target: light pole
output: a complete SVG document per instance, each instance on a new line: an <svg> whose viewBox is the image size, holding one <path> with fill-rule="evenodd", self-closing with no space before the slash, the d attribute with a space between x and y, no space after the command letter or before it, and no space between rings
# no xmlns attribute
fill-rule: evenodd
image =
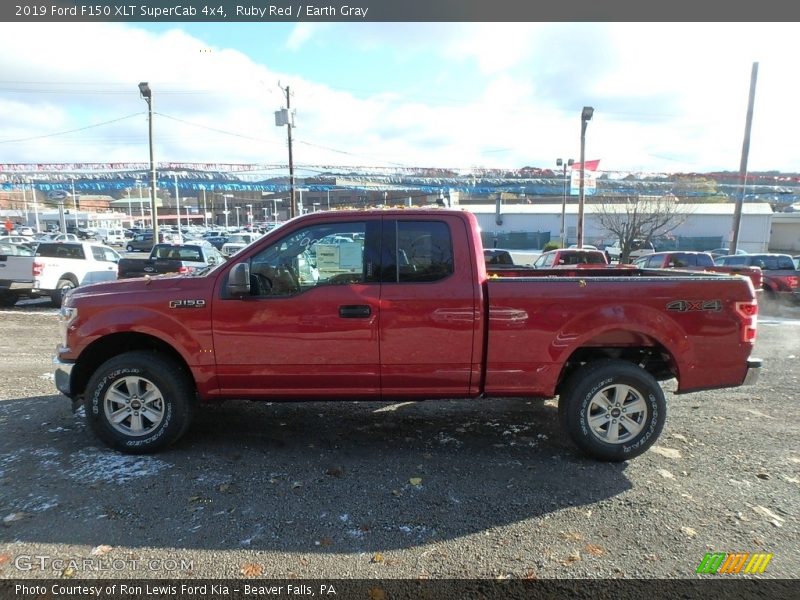
<svg viewBox="0 0 800 600"><path fill-rule="evenodd" d="M177 174L173 172L175 193L176 205L177 218L178 238L180 241L182 238L181 222L180 207L180 199L178 185ZM187 223L188 221L188 214L187 216Z"/></svg>
<svg viewBox="0 0 800 600"><path fill-rule="evenodd" d="M563 193L561 219L561 247L566 247L565 215L567 192L567 181L568 183L566 172L568 166L572 166L574 164L574 160L570 158L565 161L558 157L556 164L563 167Z"/></svg>
<svg viewBox="0 0 800 600"><path fill-rule="evenodd" d="M272 200L273 204L273 215L275 224L277 227L278 222L278 218L277 205L278 202L282 202L282 199L277 199L273 198Z"/></svg>
<svg viewBox="0 0 800 600"><path fill-rule="evenodd" d="M130 226L133 227L134 223L132 211L132 207L131 194L130 196L131 189L129 188L125 188L126 196L127 194L129 213L129 218Z"/></svg>
<svg viewBox="0 0 800 600"><path fill-rule="evenodd" d="M204 228L208 229L207 216L207 215L206 192L205 187L204 186L202 190L203 194L203 216Z"/></svg>
<svg viewBox="0 0 800 600"><path fill-rule="evenodd" d="M286 101L286 108L275 112L276 126L287 125L289 170L290 190L290 201L289 218L296 216L295 195L295 181L293 161L292 138L292 128L294 127L293 116L291 112L290 98L291 96L290 88L287 84L286 89L280 88L285 93Z"/></svg>
<svg viewBox="0 0 800 600"><path fill-rule="evenodd" d="M225 228L227 232L229 226L228 217L230 213L228 209L227 200L229 198L234 198L233 194L223 194L224 204L224 208L223 212L225 219Z"/></svg>
<svg viewBox="0 0 800 600"><path fill-rule="evenodd" d="M584 234L584 204L585 198L584 191L585 181L584 183L585 171L585 134L588 122L593 117L593 107L586 106L582 108L581 119L580 156L580 174L579 197L579 204L577 230L577 244L579 248L583 248Z"/></svg>
<svg viewBox="0 0 800 600"><path fill-rule="evenodd" d="M144 214L143 198L142 193L142 182L137 177L136 181L136 185L138 189L139 197L139 204L140 212L139 216L142 229L146 228L145 227Z"/></svg>
<svg viewBox="0 0 800 600"><path fill-rule="evenodd" d="M77 235L79 227L78 212L75 190L74 178L71 178L72 188L73 209L75 213L75 234Z"/></svg>
<svg viewBox="0 0 800 600"><path fill-rule="evenodd" d="M247 204L248 211L247 216L248 224L252 229L253 223L253 214L252 210L253 206L252 204Z"/></svg>
<svg viewBox="0 0 800 600"><path fill-rule="evenodd" d="M157 209L156 203L157 193L156 171L154 159L153 144L153 120L152 97L152 91L147 82L140 82L138 85L141 97L147 102L148 108L149 153L151 178L150 184L151 200L151 214L154 243L158 243L159 239Z"/></svg>
<svg viewBox="0 0 800 600"><path fill-rule="evenodd" d="M30 180L32 196L33 198L34 210L35 218L36 232L39 233L41 232L39 216L38 205L35 188L32 180Z"/></svg>
<svg viewBox="0 0 800 600"><path fill-rule="evenodd" d="M240 219L239 215L240 207L241 206L237 205L234 207L236 212L236 217L237 229L240 228Z"/></svg>

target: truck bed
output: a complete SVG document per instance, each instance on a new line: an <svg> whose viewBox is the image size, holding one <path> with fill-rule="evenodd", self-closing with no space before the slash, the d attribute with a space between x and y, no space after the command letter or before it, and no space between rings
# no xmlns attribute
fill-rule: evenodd
<svg viewBox="0 0 800 600"><path fill-rule="evenodd" d="M525 271L519 276L500 275L490 272L486 287L489 309L485 386L486 394L498 394L520 386L520 377L538 395L546 397L554 395L565 363L576 360L572 353L579 348L594 349L601 354L605 348L616 348L609 356L622 354L657 365L654 370L663 372L663 380L679 372L680 392L740 385L745 378L747 361L752 345L743 340L736 305L753 301L748 281L722 274L612 267L588 270L553 269ZM703 369L707 352L715 355L714 370ZM632 277L637 280L637 285L630 285ZM718 351L726 348L724 356Z"/></svg>

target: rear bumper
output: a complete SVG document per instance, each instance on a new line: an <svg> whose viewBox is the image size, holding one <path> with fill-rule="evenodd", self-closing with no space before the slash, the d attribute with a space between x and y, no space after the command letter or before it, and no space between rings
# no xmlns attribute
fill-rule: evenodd
<svg viewBox="0 0 800 600"><path fill-rule="evenodd" d="M33 280L10 280L6 279L4 280L0 280L0 290L4 291L29 290L33 288Z"/></svg>
<svg viewBox="0 0 800 600"><path fill-rule="evenodd" d="M742 385L754 385L758 380L763 361L757 358L749 358L747 362L748 369Z"/></svg>

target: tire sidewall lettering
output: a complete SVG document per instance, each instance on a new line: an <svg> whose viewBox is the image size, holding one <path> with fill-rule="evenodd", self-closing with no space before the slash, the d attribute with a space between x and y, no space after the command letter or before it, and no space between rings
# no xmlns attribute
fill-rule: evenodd
<svg viewBox="0 0 800 600"><path fill-rule="evenodd" d="M113 370L106 374L94 387L90 401L90 414L92 419L102 422L103 426L111 430L110 424L106 420L103 414L103 398L110 387L122 377L133 375L144 376L143 369L136 367L122 367ZM162 421L154 432L147 437L132 439L126 438L123 444L130 448L138 448L155 442L167 432L173 417L173 404L169 401L168 396L163 393L165 413ZM121 435L116 430L115 435Z"/></svg>
<svg viewBox="0 0 800 600"><path fill-rule="evenodd" d="M644 393L642 382L621 375L605 377L594 384L581 398L579 406L579 418L580 434L591 442L605 445L624 455L630 454L647 445L651 438L656 435L659 428L660 412L656 396L650 392ZM590 429L588 422L588 409L593 398L604 388L620 382L637 390L644 398L648 407L647 424L644 430L630 443L616 445L598 439Z"/></svg>
<svg viewBox="0 0 800 600"><path fill-rule="evenodd" d="M588 409L591 401L599 391L606 387L614 382L615 377L608 377L596 383L581 399L579 411L579 421L582 435L588 437L593 435L590 430L588 424Z"/></svg>

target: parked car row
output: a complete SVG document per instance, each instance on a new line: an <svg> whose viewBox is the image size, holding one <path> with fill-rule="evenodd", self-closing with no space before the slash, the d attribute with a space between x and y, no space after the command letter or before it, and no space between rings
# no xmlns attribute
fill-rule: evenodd
<svg viewBox="0 0 800 600"><path fill-rule="evenodd" d="M633 261L634 265L641 268L655 268L660 269L669 268L699 271L712 271L743 275L750 277L756 290L763 290L770 299L783 299L800 302L800 274L796 263L792 256L786 254L770 253L739 254L722 256L715 258L708 252L676 251L674 252L660 252L645 256Z"/></svg>
<svg viewBox="0 0 800 600"><path fill-rule="evenodd" d="M81 285L116 279L119 254L110 247L88 242L60 241L45 241L37 244L34 251L0 256L0 305L11 306L23 297L49 297L53 306L60 307L67 291Z"/></svg>

